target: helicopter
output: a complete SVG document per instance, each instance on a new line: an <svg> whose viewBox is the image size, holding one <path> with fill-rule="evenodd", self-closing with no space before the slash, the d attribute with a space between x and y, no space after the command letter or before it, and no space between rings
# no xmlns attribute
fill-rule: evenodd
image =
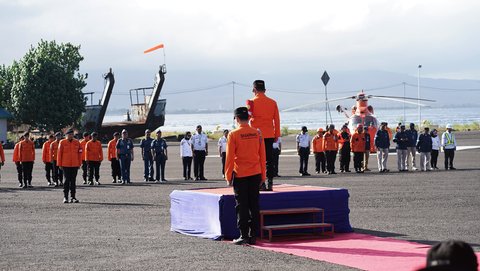
<svg viewBox="0 0 480 271"><path fill-rule="evenodd" d="M292 111L301 108L321 103L326 103L328 106L328 103L341 100L356 99L356 104L351 107L351 115L347 114L348 109L338 105L336 107L337 112L344 114L348 121L348 126L351 131L354 131L359 124L366 126L372 126L378 129L380 123L378 121L375 115L373 106L368 104L368 99L373 98L396 101L415 105L426 106L425 104L418 103L418 101L431 102L435 102L435 100L423 99L407 97L392 96L376 95L367 95L362 89L357 95L353 96L342 97L299 106L294 107L283 110L285 112ZM417 102L410 101L412 100L417 101Z"/></svg>

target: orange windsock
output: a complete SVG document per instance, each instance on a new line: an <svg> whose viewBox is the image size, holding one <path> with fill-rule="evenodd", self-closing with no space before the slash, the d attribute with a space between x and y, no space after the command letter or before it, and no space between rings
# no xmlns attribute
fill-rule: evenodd
<svg viewBox="0 0 480 271"><path fill-rule="evenodd" d="M164 48L164 44L162 43L160 44L159 44L155 46L144 51L145 54L156 50L162 48Z"/></svg>

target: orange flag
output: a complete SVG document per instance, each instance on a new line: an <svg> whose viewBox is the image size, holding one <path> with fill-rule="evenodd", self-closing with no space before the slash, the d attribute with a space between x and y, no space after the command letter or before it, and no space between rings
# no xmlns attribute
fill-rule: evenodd
<svg viewBox="0 0 480 271"><path fill-rule="evenodd" d="M155 46L144 51L145 54L156 50L162 48L164 48L164 44L162 43L160 44L159 44Z"/></svg>

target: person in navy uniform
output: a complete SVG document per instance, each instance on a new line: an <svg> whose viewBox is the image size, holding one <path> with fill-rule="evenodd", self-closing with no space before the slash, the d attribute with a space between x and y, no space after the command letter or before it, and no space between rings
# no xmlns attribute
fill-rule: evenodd
<svg viewBox="0 0 480 271"><path fill-rule="evenodd" d="M117 142L116 149L117 147L117 158L120 162L120 165L122 177L122 184L130 184L130 166L132 161L134 160L133 143L132 139L128 138L128 132L124 129L121 136L122 136Z"/></svg>
<svg viewBox="0 0 480 271"><path fill-rule="evenodd" d="M167 144L165 140L165 139L162 138L162 133L160 129L156 133L157 138L151 142L151 153L153 158L155 162L156 182L159 183L163 183L168 181L165 178L165 168L166 160L168 160Z"/></svg>
<svg viewBox="0 0 480 271"><path fill-rule="evenodd" d="M393 141L397 144L396 148L397 152L397 162L398 170L402 172L403 171L408 171L406 160L407 159L408 145L408 136L405 131L405 125L401 125L400 127L400 131L397 132L394 137Z"/></svg>
<svg viewBox="0 0 480 271"><path fill-rule="evenodd" d="M141 148L142 158L144 162L144 182L153 181L153 174L154 176L153 167L153 159L151 149L151 147L153 140L150 135L151 135L151 131L148 129L145 130L145 138L141 140L140 146Z"/></svg>

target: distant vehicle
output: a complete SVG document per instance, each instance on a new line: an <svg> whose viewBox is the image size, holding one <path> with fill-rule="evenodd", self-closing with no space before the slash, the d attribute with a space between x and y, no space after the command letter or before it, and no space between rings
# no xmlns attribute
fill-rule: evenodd
<svg viewBox="0 0 480 271"><path fill-rule="evenodd" d="M119 122L103 123L104 118L113 89L115 81L111 68L105 76L105 86L102 98L98 105L90 105L86 107L86 111L82 119L81 125L84 131L97 131L101 137L111 138L114 132L120 132L125 128L128 132L130 137L134 138L142 136L146 128L154 130L164 125L165 119L165 115L166 99L158 99L160 95L165 79L166 68L163 64L156 75L154 86L151 88L142 88L130 90L130 95L131 107L128 113L128 117L126 121ZM145 95L145 90L153 89L151 95ZM143 99L139 98L138 90L143 92ZM136 92L136 102L132 98L132 92Z"/></svg>

